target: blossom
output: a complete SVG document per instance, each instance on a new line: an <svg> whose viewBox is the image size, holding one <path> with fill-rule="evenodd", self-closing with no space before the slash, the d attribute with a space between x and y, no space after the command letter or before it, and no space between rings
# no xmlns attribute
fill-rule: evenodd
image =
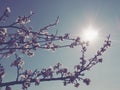
<svg viewBox="0 0 120 90"><path fill-rule="evenodd" d="M102 49L101 47L101 52L103 52L107 50L103 47Z"/></svg>
<svg viewBox="0 0 120 90"><path fill-rule="evenodd" d="M34 14L34 12L32 11L30 11L30 15Z"/></svg>
<svg viewBox="0 0 120 90"><path fill-rule="evenodd" d="M57 74L61 74L62 76L67 74L68 70L67 68L63 68L59 69L56 73Z"/></svg>
<svg viewBox="0 0 120 90"><path fill-rule="evenodd" d="M80 65L76 65L75 64L74 69L78 70L77 71L81 69L81 66Z"/></svg>
<svg viewBox="0 0 120 90"><path fill-rule="evenodd" d="M15 42L15 47L18 47L19 45L19 43Z"/></svg>
<svg viewBox="0 0 120 90"><path fill-rule="evenodd" d="M63 85L66 86L67 84L66 80L65 82L64 80Z"/></svg>
<svg viewBox="0 0 120 90"><path fill-rule="evenodd" d="M28 44L26 44L22 47L26 49L29 48L30 45Z"/></svg>
<svg viewBox="0 0 120 90"><path fill-rule="evenodd" d="M74 46L74 43L72 43L68 46L71 48L74 48L75 44Z"/></svg>
<svg viewBox="0 0 120 90"><path fill-rule="evenodd" d="M33 43L33 46L35 50L40 47L40 43Z"/></svg>
<svg viewBox="0 0 120 90"><path fill-rule="evenodd" d="M10 7L7 7L6 9L6 13L11 13L11 11Z"/></svg>
<svg viewBox="0 0 120 90"><path fill-rule="evenodd" d="M26 79L23 84L23 88L22 86L23 90L29 87L30 87L30 79Z"/></svg>
<svg viewBox="0 0 120 90"><path fill-rule="evenodd" d="M33 74L32 70L26 70L19 76L21 80L22 81L29 80Z"/></svg>
<svg viewBox="0 0 120 90"><path fill-rule="evenodd" d="M24 62L19 56L19 59L18 57L16 61L15 59L15 61L11 63L11 67L14 66L21 68L22 68L23 64L24 66Z"/></svg>
<svg viewBox="0 0 120 90"><path fill-rule="evenodd" d="M17 30L17 34L22 35L23 33L23 31L21 30Z"/></svg>
<svg viewBox="0 0 120 90"><path fill-rule="evenodd" d="M80 84L79 83L75 83L75 85L74 86L78 88Z"/></svg>
<svg viewBox="0 0 120 90"><path fill-rule="evenodd" d="M30 76L33 74L32 70L25 70L24 74Z"/></svg>
<svg viewBox="0 0 120 90"><path fill-rule="evenodd" d="M40 79L39 78L35 78L35 85L39 85L40 83Z"/></svg>
<svg viewBox="0 0 120 90"><path fill-rule="evenodd" d="M66 33L64 36L65 39L69 39L69 35L71 34Z"/></svg>
<svg viewBox="0 0 120 90"><path fill-rule="evenodd" d="M42 69L41 74L44 78L48 77L52 78L53 76L53 68L51 67L47 69Z"/></svg>
<svg viewBox="0 0 120 90"><path fill-rule="evenodd" d="M7 28L0 28L0 35L3 35L7 34Z"/></svg>
<svg viewBox="0 0 120 90"><path fill-rule="evenodd" d="M55 66L53 66L54 71L55 70L61 68L59 67L63 65L62 64L58 62Z"/></svg>
<svg viewBox="0 0 120 90"><path fill-rule="evenodd" d="M60 36L59 38L62 42L64 39L64 37Z"/></svg>
<svg viewBox="0 0 120 90"><path fill-rule="evenodd" d="M25 53L30 57L34 56L34 52L28 51Z"/></svg>
<svg viewBox="0 0 120 90"><path fill-rule="evenodd" d="M48 35L50 33L47 31L42 31L44 30L40 31L39 33L44 35Z"/></svg>
<svg viewBox="0 0 120 90"><path fill-rule="evenodd" d="M78 42L80 42L80 37L77 37L75 41Z"/></svg>
<svg viewBox="0 0 120 90"><path fill-rule="evenodd" d="M45 44L45 49L50 49L50 44L48 43Z"/></svg>
<svg viewBox="0 0 120 90"><path fill-rule="evenodd" d="M85 47L82 48L84 52L85 51L88 49Z"/></svg>
<svg viewBox="0 0 120 90"><path fill-rule="evenodd" d="M18 76L22 79L20 80L25 80L26 78L26 76L22 74L23 75Z"/></svg>
<svg viewBox="0 0 120 90"><path fill-rule="evenodd" d="M73 83L76 79L76 77L72 74L70 78L70 82L72 82Z"/></svg>
<svg viewBox="0 0 120 90"><path fill-rule="evenodd" d="M26 24L30 22L30 18L29 18L25 16L19 16L16 20L17 23L20 24Z"/></svg>
<svg viewBox="0 0 120 90"><path fill-rule="evenodd" d="M9 17L9 15L11 12L10 6L9 8L8 6L5 10L4 15L5 17ZM5 18L4 19L5 21Z"/></svg>
<svg viewBox="0 0 120 90"><path fill-rule="evenodd" d="M103 59L101 58L97 60L99 61L97 62L101 62L102 64Z"/></svg>
<svg viewBox="0 0 120 90"><path fill-rule="evenodd" d="M102 54L98 49L97 54L98 56L102 55Z"/></svg>
<svg viewBox="0 0 120 90"><path fill-rule="evenodd" d="M91 81L89 78L85 78L87 79L83 79L83 82L87 85L89 85Z"/></svg>

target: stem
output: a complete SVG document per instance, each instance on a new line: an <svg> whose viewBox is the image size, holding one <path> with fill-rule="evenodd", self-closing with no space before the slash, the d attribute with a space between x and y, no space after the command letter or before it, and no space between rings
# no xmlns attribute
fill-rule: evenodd
<svg viewBox="0 0 120 90"><path fill-rule="evenodd" d="M18 66L17 67L17 76L16 81L18 81L19 75L19 70L20 70Z"/></svg>

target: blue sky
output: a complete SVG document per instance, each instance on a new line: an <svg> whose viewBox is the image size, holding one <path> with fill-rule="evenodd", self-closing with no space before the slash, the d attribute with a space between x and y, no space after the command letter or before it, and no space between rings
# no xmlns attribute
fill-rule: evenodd
<svg viewBox="0 0 120 90"><path fill-rule="evenodd" d="M119 61L120 56L119 52L120 48L120 17L120 0L0 0L0 14L4 10L6 6L12 7L11 8L12 12L9 20L11 22L16 19L17 16L22 15L28 15L31 10L35 13L32 18L32 22L30 23L33 27L35 31L36 30L54 21L58 15L60 17L60 21L58 25L55 27L60 35L65 33L67 32L76 35L81 32L82 28L86 27L90 24L99 29L99 35L98 39L94 42L93 42L88 51L88 56L93 55L96 50L101 46L104 39L105 39L106 35L111 34L112 46L103 56L104 60L102 64L99 64L94 67L91 71L87 72L86 71L86 76L90 77L92 81L90 85L88 86L85 85L81 83L80 87L78 88L73 87L73 85L69 85L65 87L62 84L62 82L49 82L41 83L40 86L35 87L37 86L32 85L29 89L30 90L34 90L34 89L38 90L42 89L43 90L76 90L80 89L83 90L119 90L120 88L120 69L119 71L120 65L120 59ZM77 48L73 49L65 48L64 49L60 49L53 53L52 54L49 50L48 52L44 50L37 51L36 55L32 58L24 57L26 64L25 68L28 69L33 69L45 67L48 67L55 64L55 63L59 61L63 63L65 67L66 66L72 68L73 64L77 64L79 62L79 58L80 50ZM6 62L5 60L4 66L5 64L9 69L10 77L7 77L7 80L11 80L11 78L14 78L15 69L13 68L9 68L7 65L11 62L12 58ZM13 88L16 89L16 86ZM21 88L19 89L16 90L21 90Z"/></svg>

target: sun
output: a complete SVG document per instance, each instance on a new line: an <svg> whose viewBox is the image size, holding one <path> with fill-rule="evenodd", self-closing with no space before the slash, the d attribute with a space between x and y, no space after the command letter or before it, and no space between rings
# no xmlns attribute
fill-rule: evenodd
<svg viewBox="0 0 120 90"><path fill-rule="evenodd" d="M83 31L82 36L83 40L92 42L93 41L97 39L98 35L98 30L95 28L91 26L90 26L87 28L83 29Z"/></svg>

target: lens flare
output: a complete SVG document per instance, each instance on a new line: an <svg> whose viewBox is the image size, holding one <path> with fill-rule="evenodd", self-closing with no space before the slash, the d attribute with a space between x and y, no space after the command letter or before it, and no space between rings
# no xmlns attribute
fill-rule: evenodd
<svg viewBox="0 0 120 90"><path fill-rule="evenodd" d="M96 38L97 40L98 33L97 29L96 29L91 26L89 26L89 27L83 30L83 35L82 33L83 39L83 40L87 41L91 41L90 42L95 40Z"/></svg>

